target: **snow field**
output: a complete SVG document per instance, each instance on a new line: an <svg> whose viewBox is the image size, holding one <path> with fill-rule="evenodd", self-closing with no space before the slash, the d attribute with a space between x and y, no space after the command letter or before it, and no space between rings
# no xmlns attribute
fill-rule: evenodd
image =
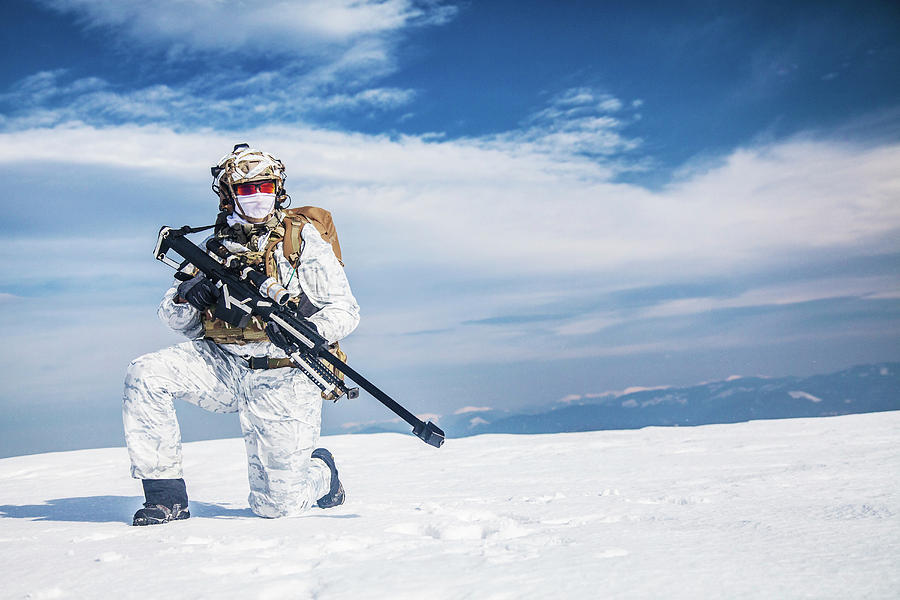
<svg viewBox="0 0 900 600"><path fill-rule="evenodd" d="M900 412L830 418L763 421L731 425L525 436L491 435L449 440L440 451L402 434L328 436L321 443L334 452L349 497L345 506L292 519L263 520L249 512L243 443L235 439L185 444L185 472L193 517L187 521L136 529L127 524L142 500L139 482L129 479L126 450L113 448L0 459L0 554L6 582L0 594L4 598L480 598L799 598L896 598L900 583Z"/></svg>

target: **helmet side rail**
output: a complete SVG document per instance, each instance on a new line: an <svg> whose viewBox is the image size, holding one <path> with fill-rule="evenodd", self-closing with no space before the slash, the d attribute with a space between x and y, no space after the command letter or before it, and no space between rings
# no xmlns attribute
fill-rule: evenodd
<svg viewBox="0 0 900 600"><path fill-rule="evenodd" d="M313 325L295 313L286 303L286 290L269 277L250 267L240 258L232 254L215 237L208 242L209 254L185 236L202 229L186 227L179 228L161 227L154 252L156 259L177 270L190 263L218 286L221 292L214 316L236 327L245 327L253 315L263 321L269 340L283 350L303 373L322 390L324 397L337 399L345 394L349 399L358 396L358 388L348 388L322 361L332 365L411 426L415 435L431 446L440 447L444 441L444 432L431 421L423 422L362 375L328 351L328 341L320 335ZM166 256L171 249L185 260L180 263Z"/></svg>

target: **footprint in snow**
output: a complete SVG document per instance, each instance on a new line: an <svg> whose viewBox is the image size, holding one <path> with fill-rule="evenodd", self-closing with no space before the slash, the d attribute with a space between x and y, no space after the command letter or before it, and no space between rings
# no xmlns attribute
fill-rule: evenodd
<svg viewBox="0 0 900 600"><path fill-rule="evenodd" d="M121 560L125 557L119 553L113 552L105 552L96 558L94 562L113 562Z"/></svg>

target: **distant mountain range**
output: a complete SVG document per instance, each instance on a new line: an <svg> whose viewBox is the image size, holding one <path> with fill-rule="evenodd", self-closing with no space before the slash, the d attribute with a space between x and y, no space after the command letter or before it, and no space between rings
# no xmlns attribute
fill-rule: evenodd
<svg viewBox="0 0 900 600"><path fill-rule="evenodd" d="M450 438L487 433L511 433L524 434L569 432L612 429L631 429L649 426L685 426L767 419L828 416L896 410L900 410L900 363L882 363L855 367L834 373L803 378L795 377L772 378L743 377L685 387L644 390L618 394L613 393L571 402L564 405L533 413L515 413L487 408L469 407L456 414L440 417L439 424ZM407 431L406 426L385 423L351 429L345 432L362 433L389 431Z"/></svg>

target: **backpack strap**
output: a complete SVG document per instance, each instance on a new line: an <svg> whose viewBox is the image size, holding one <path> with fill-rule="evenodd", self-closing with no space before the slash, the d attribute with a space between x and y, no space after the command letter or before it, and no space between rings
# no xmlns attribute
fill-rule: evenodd
<svg viewBox="0 0 900 600"><path fill-rule="evenodd" d="M263 252L263 256L265 264L265 271L268 276L278 278L278 271L274 253L274 249L278 242L282 241L283 237L285 236L286 226L279 224L270 234L266 247ZM292 266L296 264L292 262Z"/></svg>
<svg viewBox="0 0 900 600"><path fill-rule="evenodd" d="M283 224L285 230L283 242L283 253L285 257L292 266L296 268L299 262L299 258L302 247L302 242L301 231L304 225L309 221L300 215L286 215Z"/></svg>

